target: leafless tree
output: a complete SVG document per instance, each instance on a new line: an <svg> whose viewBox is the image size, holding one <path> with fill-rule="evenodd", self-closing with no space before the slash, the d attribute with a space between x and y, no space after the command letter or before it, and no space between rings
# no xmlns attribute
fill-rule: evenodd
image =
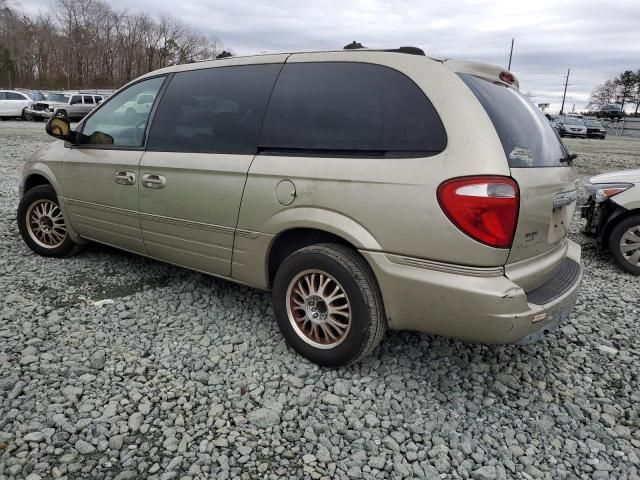
<svg viewBox="0 0 640 480"><path fill-rule="evenodd" d="M156 19L147 14L116 10L103 0L60 0L46 12L33 16L29 16L9 7L6 0L0 0L0 87L16 87L49 89L66 88L115 88L144 73L170 65L213 58L222 51L221 42L215 37L201 34L179 20L168 15Z"/></svg>

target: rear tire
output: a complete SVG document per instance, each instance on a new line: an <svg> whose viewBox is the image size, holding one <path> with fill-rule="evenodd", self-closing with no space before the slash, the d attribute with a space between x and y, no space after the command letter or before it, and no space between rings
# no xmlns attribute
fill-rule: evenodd
<svg viewBox="0 0 640 480"><path fill-rule="evenodd" d="M322 366L339 367L357 362L373 351L380 342L386 330L386 323L382 298L373 273L364 258L355 251L345 246L337 244L319 244L300 249L286 258L277 271L273 286L273 305L279 328L289 345L301 355Z"/></svg>
<svg viewBox="0 0 640 480"><path fill-rule="evenodd" d="M619 267L629 273L636 275L640 275L640 214L636 214L621 221L612 229L608 241L608 249L614 260Z"/></svg>
<svg viewBox="0 0 640 480"><path fill-rule="evenodd" d="M75 253L80 247L69 236L67 226L58 202L57 196L53 188L49 185L40 185L29 190L23 195L18 207L17 218L20 234L27 245L37 254L46 257L64 257Z"/></svg>

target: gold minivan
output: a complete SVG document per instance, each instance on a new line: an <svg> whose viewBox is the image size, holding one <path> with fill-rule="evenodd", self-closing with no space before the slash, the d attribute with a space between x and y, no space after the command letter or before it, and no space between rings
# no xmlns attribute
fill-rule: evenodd
<svg viewBox="0 0 640 480"><path fill-rule="evenodd" d="M50 119L46 130L60 141L45 146L27 162L17 219L23 240L39 255L66 256L90 240L272 292L275 315L282 334L296 351L320 365L339 366L358 361L377 347L387 328L415 330L485 343L524 343L534 341L561 323L573 309L582 275L579 246L565 237L576 206L576 173L570 156L547 119L519 90L515 75L492 65L430 58L416 48L402 48L393 50L352 50L237 57L170 67L147 74L123 87L72 130L64 119ZM143 97L153 99L149 109L122 108Z"/></svg>

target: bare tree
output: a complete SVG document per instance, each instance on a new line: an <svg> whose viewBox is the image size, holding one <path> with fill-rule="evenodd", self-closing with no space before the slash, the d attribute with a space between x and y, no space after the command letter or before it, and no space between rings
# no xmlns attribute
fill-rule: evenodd
<svg viewBox="0 0 640 480"><path fill-rule="evenodd" d="M34 88L95 88L104 87L115 88L146 72L178 63L197 61L215 57L222 49L221 43L215 36L205 36L169 15L164 15L157 19L145 14L116 10L103 0L60 0L48 11L31 17L9 7L6 0L0 0L0 86Z"/></svg>

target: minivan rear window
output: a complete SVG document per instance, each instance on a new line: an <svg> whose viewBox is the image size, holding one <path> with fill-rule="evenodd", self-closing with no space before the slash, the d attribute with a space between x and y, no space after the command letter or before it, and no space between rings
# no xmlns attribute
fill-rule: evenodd
<svg viewBox="0 0 640 480"><path fill-rule="evenodd" d="M476 96L488 114L502 143L510 168L560 167L568 165L561 161L568 155L553 127L544 115L529 99L514 88L469 74L459 73L460 77Z"/></svg>

